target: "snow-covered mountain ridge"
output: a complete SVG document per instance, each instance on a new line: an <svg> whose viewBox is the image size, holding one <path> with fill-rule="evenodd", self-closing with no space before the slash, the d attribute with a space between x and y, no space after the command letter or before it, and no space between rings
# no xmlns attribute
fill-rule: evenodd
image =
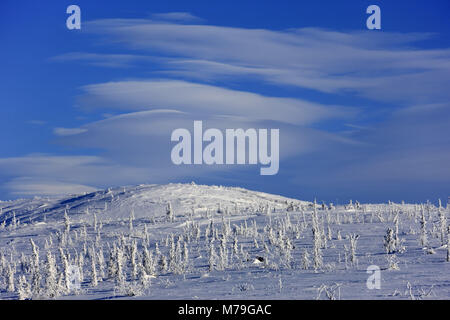
<svg viewBox="0 0 450 320"><path fill-rule="evenodd" d="M281 196L233 187L199 185L192 183L190 184L142 185L113 188L80 195L76 195L54 198L48 198L36 197L32 199L23 199L0 202L0 223L11 220L14 213L17 220L24 222L39 221L63 214L66 209L70 215L107 212L108 217L112 219L128 218L133 211L135 218L157 217L165 214L169 202L172 206L175 215L187 215L193 213L207 213L207 211L252 212L265 210L284 209L290 204L294 206L305 206L311 203Z"/></svg>

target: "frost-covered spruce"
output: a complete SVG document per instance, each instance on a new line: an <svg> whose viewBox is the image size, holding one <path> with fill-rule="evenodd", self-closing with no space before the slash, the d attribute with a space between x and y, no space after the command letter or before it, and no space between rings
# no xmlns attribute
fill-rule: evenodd
<svg viewBox="0 0 450 320"><path fill-rule="evenodd" d="M391 254L393 255L387 255L388 265L388 269L391 270L400 270L400 268L398 264L398 260L395 254Z"/></svg>
<svg viewBox="0 0 450 320"><path fill-rule="evenodd" d="M440 228L440 234L441 244L444 245L447 243L447 224L446 213L443 207L442 206L440 198L439 201L439 205L438 209Z"/></svg>
<svg viewBox="0 0 450 320"><path fill-rule="evenodd" d="M159 271L160 273L164 273L166 272L168 267L167 262L167 260L164 254L161 254L159 259L158 261L158 265Z"/></svg>
<svg viewBox="0 0 450 320"><path fill-rule="evenodd" d="M149 280L148 274L147 274L143 265L144 264L139 264L138 279L138 281L142 288L145 289L148 285L148 278Z"/></svg>
<svg viewBox="0 0 450 320"><path fill-rule="evenodd" d="M102 240L101 236L101 232L102 224L100 223L101 224L97 227L97 231L95 241L96 246L99 247L101 246L101 240Z"/></svg>
<svg viewBox="0 0 450 320"><path fill-rule="evenodd" d="M225 237L222 237L220 241L220 258L221 264L224 270L228 265L228 255L227 242Z"/></svg>
<svg viewBox="0 0 450 320"><path fill-rule="evenodd" d="M133 225L134 215L134 211L132 210L129 217L129 232L131 233L133 230Z"/></svg>
<svg viewBox="0 0 450 320"><path fill-rule="evenodd" d="M6 259L3 251L0 251L0 274L3 274L7 266L7 261ZM23 252L22 255L24 255Z"/></svg>
<svg viewBox="0 0 450 320"><path fill-rule="evenodd" d="M13 230L15 230L17 227L17 221L15 211L13 211L13 216L11 222L10 228Z"/></svg>
<svg viewBox="0 0 450 320"><path fill-rule="evenodd" d="M65 233L68 234L70 230L71 223L68 215L67 210L65 210L64 213L64 221Z"/></svg>
<svg viewBox="0 0 450 320"><path fill-rule="evenodd" d="M155 264L153 257L153 255L151 251L149 251L147 247L144 247L142 260L142 264L145 271L147 275L154 275L156 271Z"/></svg>
<svg viewBox="0 0 450 320"><path fill-rule="evenodd" d="M98 221L97 216L95 212L93 212L93 223L94 231L97 231L97 227Z"/></svg>
<svg viewBox="0 0 450 320"><path fill-rule="evenodd" d="M350 263L351 261L352 265L356 265L357 263L356 253L357 243L358 238L359 240L359 235L354 234L350 234L352 235L349 235L350 247Z"/></svg>
<svg viewBox="0 0 450 320"><path fill-rule="evenodd" d="M86 224L83 224L83 229L82 227L81 235L83 239L84 242L88 241L87 240L87 228Z"/></svg>
<svg viewBox="0 0 450 320"><path fill-rule="evenodd" d="M116 252L117 248L115 243L114 243L112 248L109 249L109 256L107 264L107 268L108 278L114 279L116 276L117 271L117 267L116 256L117 258Z"/></svg>
<svg viewBox="0 0 450 320"><path fill-rule="evenodd" d="M219 252L217 260L217 270L225 270L226 266L226 255L222 246L219 246Z"/></svg>
<svg viewBox="0 0 450 320"><path fill-rule="evenodd" d="M252 236L256 239L258 236L258 230L256 222L256 220L253 220L252 229ZM289 222L290 224L290 221Z"/></svg>
<svg viewBox="0 0 450 320"><path fill-rule="evenodd" d="M144 236L145 246L149 246L150 244L150 236L148 232L148 229L147 224L144 224L144 230L143 232Z"/></svg>
<svg viewBox="0 0 450 320"><path fill-rule="evenodd" d="M39 295L41 288L40 284L41 280L40 268L39 255L39 249L36 245L32 239L30 239L30 241L32 248L32 281L31 286L33 294L34 295Z"/></svg>
<svg viewBox="0 0 450 320"><path fill-rule="evenodd" d="M172 233L168 239L169 252L168 263L168 270L173 272L176 268L176 253L175 242L173 234Z"/></svg>
<svg viewBox="0 0 450 320"><path fill-rule="evenodd" d="M46 256L45 269L46 269L45 288L46 295L49 297L56 297L59 293L58 281L57 276L57 270L56 263L55 259L50 251L48 251Z"/></svg>
<svg viewBox="0 0 450 320"><path fill-rule="evenodd" d="M60 258L62 263L64 276L64 282L62 288L60 283L60 290L67 293L70 288L70 277L69 262L67 257L62 248L59 248Z"/></svg>
<svg viewBox="0 0 450 320"><path fill-rule="evenodd" d="M158 258L161 254L161 252L159 248L159 244L160 243L156 242L155 247L155 254Z"/></svg>
<svg viewBox="0 0 450 320"><path fill-rule="evenodd" d="M321 244L321 237L322 235L320 231L316 207L316 202L314 202L314 208L312 217L312 221L313 227L312 225L313 241L313 264L314 270L317 270L321 268L323 263L322 257Z"/></svg>
<svg viewBox="0 0 450 320"><path fill-rule="evenodd" d="M255 249L259 249L259 245L257 239L257 238L252 239L254 240L253 243Z"/></svg>
<svg viewBox="0 0 450 320"><path fill-rule="evenodd" d="M289 238L287 236L282 247L282 251L284 263L287 268L291 268L292 258L292 250L293 246Z"/></svg>
<svg viewBox="0 0 450 320"><path fill-rule="evenodd" d="M446 261L449 262L450 262L450 226L448 226L447 229L447 254Z"/></svg>
<svg viewBox="0 0 450 320"><path fill-rule="evenodd" d="M91 250L90 258L91 262L91 284L94 288L95 287L98 285L98 280L96 264L96 256L94 247L92 247Z"/></svg>
<svg viewBox="0 0 450 320"><path fill-rule="evenodd" d="M186 242L184 242L183 245L183 266L185 271L188 271L189 267L189 250Z"/></svg>
<svg viewBox="0 0 450 320"><path fill-rule="evenodd" d="M19 283L18 281L17 291L19 298L19 300L26 300L31 299L32 295L31 289L29 284L25 276L26 275L23 275L19 277Z"/></svg>
<svg viewBox="0 0 450 320"><path fill-rule="evenodd" d="M422 246L427 246L428 242L427 237L427 232L426 227L427 221L426 221L424 205L422 204L420 208L421 214L420 226L421 228L420 242Z"/></svg>
<svg viewBox="0 0 450 320"><path fill-rule="evenodd" d="M10 263L7 267L6 269L7 287L7 291L10 292L14 292L15 290L14 278L15 276L15 266Z"/></svg>
<svg viewBox="0 0 450 320"><path fill-rule="evenodd" d="M153 275L155 272L155 267L153 259L152 254L145 245L142 252L142 265L143 269L147 275Z"/></svg>
<svg viewBox="0 0 450 320"><path fill-rule="evenodd" d="M194 232L194 236L197 243L198 243L201 237L201 232L200 228L198 224L196 224L194 230L195 230Z"/></svg>
<svg viewBox="0 0 450 320"><path fill-rule="evenodd" d="M82 254L80 253L77 258L77 262L79 271L79 280L81 283L84 279L84 263L85 265L84 256L88 255L87 254L87 249L85 249L84 254Z"/></svg>
<svg viewBox="0 0 450 320"><path fill-rule="evenodd" d="M214 270L215 267L216 257L214 246L214 241L211 241L209 244L209 251L208 264L208 268L210 272Z"/></svg>
<svg viewBox="0 0 450 320"><path fill-rule="evenodd" d="M205 240L207 241L211 234L213 226L213 221L211 220L209 224L206 226L205 231Z"/></svg>
<svg viewBox="0 0 450 320"><path fill-rule="evenodd" d="M305 271L306 270L310 267L310 263L308 251L305 248L302 255L302 267Z"/></svg>
<svg viewBox="0 0 450 320"><path fill-rule="evenodd" d="M103 248L101 247L97 249L97 261L99 268L99 276L101 279L105 277L105 260L103 250Z"/></svg>
<svg viewBox="0 0 450 320"><path fill-rule="evenodd" d="M230 220L227 221L229 222L226 222L224 216L222 216L222 233L226 240L230 235L231 231Z"/></svg>
<svg viewBox="0 0 450 320"><path fill-rule="evenodd" d="M138 275L137 255L137 245L136 240L133 240L131 247L130 257L131 271L131 275L132 279L136 279Z"/></svg>
<svg viewBox="0 0 450 320"><path fill-rule="evenodd" d="M59 247L60 246L65 246L66 244L66 240L65 233L62 233L58 231L58 232L55 233L56 237L58 240Z"/></svg>
<svg viewBox="0 0 450 320"><path fill-rule="evenodd" d="M249 254L248 253L244 248L243 244L240 244L240 253L241 261L248 261L249 257Z"/></svg>
<svg viewBox="0 0 450 320"><path fill-rule="evenodd" d="M123 246L118 246L116 252L115 263L116 261L116 275L115 279L116 283L119 287L120 288L122 288L125 282L124 267L124 251Z"/></svg>
<svg viewBox="0 0 450 320"><path fill-rule="evenodd" d="M399 228L399 219L400 221L399 214L399 210L395 210L394 213L394 226L395 224L394 231L394 235L395 247L398 248L400 247Z"/></svg>
<svg viewBox="0 0 450 320"><path fill-rule="evenodd" d="M320 248L320 237L317 233L317 231L313 229L313 242L314 246L313 251L314 270L320 269L322 266L322 252Z"/></svg>
<svg viewBox="0 0 450 320"><path fill-rule="evenodd" d="M182 260L181 238L182 237L178 237L176 242L175 257L174 263L175 263L173 267L173 271L175 274L179 274L183 273L184 270Z"/></svg>
<svg viewBox="0 0 450 320"><path fill-rule="evenodd" d="M170 202L169 202L167 206L166 213L166 214L168 221L173 222L174 220L174 214L172 206Z"/></svg>
<svg viewBox="0 0 450 320"><path fill-rule="evenodd" d="M396 248L396 243L393 229L389 228L388 227L386 234L384 238L384 245L386 252L387 253L391 253L395 252Z"/></svg>

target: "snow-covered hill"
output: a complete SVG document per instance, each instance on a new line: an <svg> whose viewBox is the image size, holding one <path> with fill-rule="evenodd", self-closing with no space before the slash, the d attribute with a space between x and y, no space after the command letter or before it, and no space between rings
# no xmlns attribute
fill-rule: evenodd
<svg viewBox="0 0 450 320"><path fill-rule="evenodd" d="M186 184L123 186L81 195L56 198L36 198L0 202L0 299L50 299L107 299L134 298L157 299L264 299L268 298L297 299L405 299L450 298L449 208L428 204L366 204L352 203L345 206L321 206L307 202L240 188ZM379 288L370 288L368 269L379 270ZM71 286L73 280L80 286Z"/></svg>
<svg viewBox="0 0 450 320"><path fill-rule="evenodd" d="M17 220L26 223L33 221L37 222L54 218L60 219L66 209L75 219L83 216L87 213L95 213L111 219L128 219L132 211L135 218L151 218L165 215L169 202L172 207L175 215L206 214L210 211L247 212L255 212L265 210L267 206L270 210L285 209L288 205L299 206L306 206L311 203L285 197L233 187L199 185L192 183L190 184L143 185L116 188L112 188L87 194L54 198L39 198L0 202L0 224L4 221L10 222L14 213Z"/></svg>

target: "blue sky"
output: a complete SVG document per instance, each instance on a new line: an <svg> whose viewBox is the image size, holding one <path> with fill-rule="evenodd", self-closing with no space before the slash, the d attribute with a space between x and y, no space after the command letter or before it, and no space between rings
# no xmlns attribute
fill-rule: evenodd
<svg viewBox="0 0 450 320"><path fill-rule="evenodd" d="M305 199L343 202L353 198L362 201L422 201L449 197L450 167L450 99L450 30L448 1L168 1L1 1L0 6L1 71L0 148L0 199L89 191L110 186L144 183L191 182L240 186ZM205 167L175 167L170 160L170 132L177 127L191 128L193 120L204 120L208 127L229 128L241 127L280 128L280 170L277 176L259 176L259 166ZM382 15L382 31L370 31L365 28L365 10L370 3L380 5ZM82 14L82 30L68 30L65 25L66 9L69 4L79 4ZM297 107L298 115L287 112ZM256 118L254 107L261 110Z"/></svg>

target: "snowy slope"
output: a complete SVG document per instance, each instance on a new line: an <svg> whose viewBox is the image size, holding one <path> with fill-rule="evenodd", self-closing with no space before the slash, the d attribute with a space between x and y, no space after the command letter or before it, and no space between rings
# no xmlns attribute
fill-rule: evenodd
<svg viewBox="0 0 450 320"><path fill-rule="evenodd" d="M410 299L450 299L450 263L445 228L450 218L449 209L428 204L355 204L326 208L314 207L312 203L238 188L189 184L169 184L120 187L76 196L25 199L0 202L0 299L16 299L22 297L37 299L198 299ZM67 264L81 270L80 289L66 289L65 282ZM368 266L379 266L381 289L372 290L367 287ZM397 243L389 253L385 244L388 228L392 233L391 243ZM55 261L53 276L49 274L48 255ZM32 285L39 272L39 289ZM169 202L174 216L166 215ZM144 264L147 250L152 258ZM352 248L351 237L357 239ZM37 248L33 254L32 241Z"/></svg>
<svg viewBox="0 0 450 320"><path fill-rule="evenodd" d="M307 206L309 202L292 199L280 196L233 187L197 185L193 183L189 184L143 185L115 188L86 194L53 199L46 198L23 199L12 201L0 202L0 224L4 221L10 222L14 211L16 219L26 223L31 221L42 221L45 215L46 219L54 218L59 219L66 209L76 219L78 215L95 212L112 219L128 219L130 212L134 213L135 218L147 218L165 215L168 204L172 205L175 215L188 215L194 210L196 215L210 211L227 210L231 212L252 212L261 211L264 206L269 206L270 210L286 208L287 204L291 203L296 206Z"/></svg>

